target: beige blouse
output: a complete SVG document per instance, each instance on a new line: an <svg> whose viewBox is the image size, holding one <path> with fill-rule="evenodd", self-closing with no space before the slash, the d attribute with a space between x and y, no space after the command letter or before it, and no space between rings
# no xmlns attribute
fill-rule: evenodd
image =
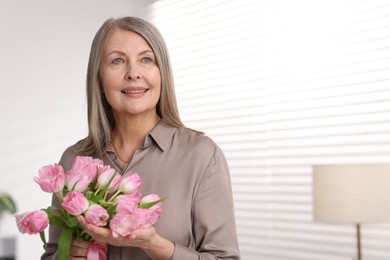
<svg viewBox="0 0 390 260"><path fill-rule="evenodd" d="M157 233L175 243L175 249L172 260L240 259L237 237L230 177L227 162L221 150L210 138L187 129L172 127L161 121L148 135L145 139L144 146L136 151L132 160L124 169L118 169L124 174L136 172L142 177L143 183L140 189L143 195L154 193L167 198L163 203L163 210L160 218L155 225ZM143 251L137 248L108 246L108 260L128 259L141 260L151 259ZM56 259L57 241L62 230L52 225L49 230L49 243L41 259ZM74 146L70 146L64 153L60 161L65 170L70 169L72 161L79 154L74 151ZM108 165L118 168L116 156L112 151L107 151L102 159ZM54 197L53 204L58 206L58 202Z"/></svg>

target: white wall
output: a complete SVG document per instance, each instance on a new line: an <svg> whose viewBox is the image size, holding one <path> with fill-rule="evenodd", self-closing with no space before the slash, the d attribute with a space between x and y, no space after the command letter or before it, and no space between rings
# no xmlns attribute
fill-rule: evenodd
<svg viewBox="0 0 390 260"><path fill-rule="evenodd" d="M0 4L0 30L1 34L0 47L0 123L0 136L4 139L0 149L0 165L1 171L0 192L8 192L13 196L17 203L19 213L46 207L50 202L50 194L44 194L32 179L37 175L37 170L44 165L51 164L58 161L64 149L86 135L85 82L86 68L90 46L93 36L104 20L108 18L129 15L143 17L144 7L141 1L127 0L105 1L101 0L65 1L41 0L32 1L26 0L2 0ZM22 235L18 233L13 217L8 214L3 216L0 225L0 237L17 237L17 260L38 259L42 252L42 247L39 236Z"/></svg>

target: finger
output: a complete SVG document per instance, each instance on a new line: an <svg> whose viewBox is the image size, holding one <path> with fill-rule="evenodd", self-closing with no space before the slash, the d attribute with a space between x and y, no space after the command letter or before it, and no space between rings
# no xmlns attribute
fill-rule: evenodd
<svg viewBox="0 0 390 260"><path fill-rule="evenodd" d="M71 245L75 247L78 247L88 249L88 248L90 244L90 242L86 241L81 241L74 239L73 238Z"/></svg>
<svg viewBox="0 0 390 260"><path fill-rule="evenodd" d="M85 217L81 215L80 215L76 217L78 221L84 230L86 232L92 236L93 236L95 226L90 224L86 221Z"/></svg>
<svg viewBox="0 0 390 260"><path fill-rule="evenodd" d="M81 225L84 226L88 224L84 216L80 215L76 217L76 218Z"/></svg>
<svg viewBox="0 0 390 260"><path fill-rule="evenodd" d="M152 227L149 228L137 229L132 232L129 237L132 240L147 240L151 238L155 233L155 229Z"/></svg>
<svg viewBox="0 0 390 260"><path fill-rule="evenodd" d="M81 257L83 258L87 256L87 248L84 248L76 246L71 246L69 251L69 255L72 257Z"/></svg>
<svg viewBox="0 0 390 260"><path fill-rule="evenodd" d="M90 234L94 237L105 238L110 238L112 237L111 232L109 229L95 226L91 225L87 225L86 228Z"/></svg>

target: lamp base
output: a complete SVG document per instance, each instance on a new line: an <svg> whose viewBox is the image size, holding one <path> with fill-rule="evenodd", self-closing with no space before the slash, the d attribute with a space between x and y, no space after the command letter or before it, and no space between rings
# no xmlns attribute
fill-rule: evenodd
<svg viewBox="0 0 390 260"><path fill-rule="evenodd" d="M361 251L361 227L359 223L357 223L356 226L356 230L357 246L357 260L362 260Z"/></svg>

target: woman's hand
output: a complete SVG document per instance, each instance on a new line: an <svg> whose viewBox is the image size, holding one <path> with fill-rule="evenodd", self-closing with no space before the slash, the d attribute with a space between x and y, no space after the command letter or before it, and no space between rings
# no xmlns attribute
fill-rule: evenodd
<svg viewBox="0 0 390 260"><path fill-rule="evenodd" d="M71 243L69 255L69 260L78 260L87 259L87 252L90 242L84 241L79 241L75 239L73 239Z"/></svg>
<svg viewBox="0 0 390 260"><path fill-rule="evenodd" d="M87 223L86 219L82 216L78 216L77 218L79 222L87 233L91 235L93 239L98 241L118 247L140 247L147 246L152 240L156 234L153 227L145 229L139 229L132 232L130 236L124 237L120 236L116 238L113 237L111 232L109 229L95 226L91 224Z"/></svg>
<svg viewBox="0 0 390 260"><path fill-rule="evenodd" d="M174 251L174 243L158 235L153 227L142 229L138 229L133 231L129 236L123 237L120 236L116 238L113 237L111 231L106 228L99 227L89 224L83 216L78 216L77 218L79 222L87 233L91 235L93 239L98 241L118 247L137 247L143 249L148 255L154 259L171 259L172 255Z"/></svg>

